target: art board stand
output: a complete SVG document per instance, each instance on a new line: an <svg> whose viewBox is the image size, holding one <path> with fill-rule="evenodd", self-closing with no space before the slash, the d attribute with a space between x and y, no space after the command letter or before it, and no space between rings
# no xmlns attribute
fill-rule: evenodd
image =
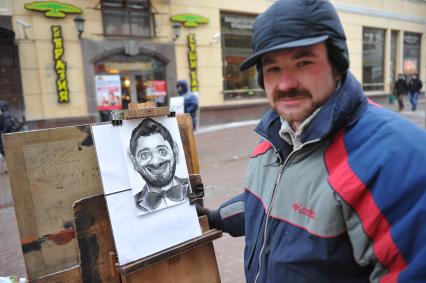
<svg viewBox="0 0 426 283"><path fill-rule="evenodd" d="M3 136L15 210L28 278L30 282L56 283L107 282L220 282L212 240L221 236L221 231L206 229L206 219L201 217L202 236L148 257L124 266L118 266L115 256L115 249L97 162L90 129L92 125L82 125L8 134ZM177 115L179 129L192 188L196 192L204 191L199 173L198 160L190 115ZM129 110L119 112L120 119L128 119L168 115L168 109L163 107L155 107L155 104L136 105L129 104ZM114 123L119 123L119 119L115 119Z"/></svg>
<svg viewBox="0 0 426 283"><path fill-rule="evenodd" d="M112 231L109 224L108 213L104 196L102 195L88 198L75 203L74 207L77 238L80 247L81 269L83 283L96 282L101 274L93 271L104 269L103 275L111 277L113 282L131 283L136 282L170 282L183 283L194 282L213 283L220 282L219 274L212 241L217 238L221 237L222 232L208 227L207 217L200 218L200 224L203 235L130 263L119 266L116 259ZM129 110L112 113L113 119L112 123L117 126L122 124L122 119L131 119L171 115L175 113L170 113L168 107L155 107L151 104L134 105L130 103ZM188 196L191 204L193 204L204 195L204 188L199 174L190 174L192 194ZM99 268L98 259L92 257L102 249L103 268ZM106 258L110 268L110 275L105 269L104 264ZM197 155L193 149L190 153L191 161ZM93 229L93 223L102 223L98 229ZM189 131L193 137L191 120L191 127ZM188 128L188 124L184 123L182 127ZM182 142L187 145L188 140ZM185 151L186 158L189 151ZM100 249L93 252L96 248Z"/></svg>

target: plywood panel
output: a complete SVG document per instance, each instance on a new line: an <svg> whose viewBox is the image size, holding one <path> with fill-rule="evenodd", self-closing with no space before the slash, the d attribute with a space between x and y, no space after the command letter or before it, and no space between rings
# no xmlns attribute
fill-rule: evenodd
<svg viewBox="0 0 426 283"><path fill-rule="evenodd" d="M6 157L20 236L26 266L29 279L36 279L52 273L58 272L78 265L78 249L74 231L74 219L72 206L75 201L82 198L102 193L101 185L96 158L90 131L90 126L85 126L60 128L9 134L4 137Z"/></svg>
<svg viewBox="0 0 426 283"><path fill-rule="evenodd" d="M115 263L111 263L109 260L111 252L115 252L114 242L105 199L104 195L99 195L81 200L75 203L74 208L76 230L78 243L80 248L80 257L83 283L100 282L115 282L111 271L115 269Z"/></svg>

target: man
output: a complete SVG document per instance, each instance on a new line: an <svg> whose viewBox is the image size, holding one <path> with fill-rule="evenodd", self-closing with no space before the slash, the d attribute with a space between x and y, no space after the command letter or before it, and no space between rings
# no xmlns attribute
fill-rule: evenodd
<svg viewBox="0 0 426 283"><path fill-rule="evenodd" d="M212 226L236 236L245 236L244 264L247 282L319 282L426 282L426 255L425 250L426 226L421 223L426 223L426 170L421 170L426 162L426 133L395 113L370 103L362 91L361 85L348 70L349 60L346 38L336 11L328 0L278 0L254 21L253 53L241 64L242 71L256 64L260 86L264 87L272 109L264 115L256 130L262 140L253 152L246 177L244 192L221 205L217 211L199 207L199 213L207 215Z"/></svg>
<svg viewBox="0 0 426 283"><path fill-rule="evenodd" d="M176 177L175 174L179 152L177 144L174 142L170 133L163 125L149 118L145 119L133 130L130 141L130 156L135 169L139 173L146 183L141 192L135 195L136 206L145 213L178 204L187 199L187 194L190 190L188 179Z"/></svg>
<svg viewBox="0 0 426 283"><path fill-rule="evenodd" d="M401 111L403 110L404 106L403 100L403 96L406 95L407 91L407 83L405 77L401 74L398 75L398 79L395 83L394 88L394 92L396 96L398 103L398 110Z"/></svg>
<svg viewBox="0 0 426 283"><path fill-rule="evenodd" d="M413 74L408 84L409 100L412 106L412 111L416 111L419 93L422 87L422 81L418 78L417 74Z"/></svg>
<svg viewBox="0 0 426 283"><path fill-rule="evenodd" d="M196 129L197 121L198 99L196 95L189 90L188 84L186 80L179 80L177 83L177 87L179 95L184 97L184 112L190 114L192 118L193 129L195 130Z"/></svg>

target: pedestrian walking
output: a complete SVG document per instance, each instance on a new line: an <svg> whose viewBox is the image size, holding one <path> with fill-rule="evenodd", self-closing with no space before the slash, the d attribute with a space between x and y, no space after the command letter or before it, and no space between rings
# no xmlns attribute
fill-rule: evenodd
<svg viewBox="0 0 426 283"><path fill-rule="evenodd" d="M417 74L413 74L408 84L409 100L412 106L412 111L416 111L417 107L417 104L419 93L422 87L422 81L418 78Z"/></svg>
<svg viewBox="0 0 426 283"><path fill-rule="evenodd" d="M195 130L197 125L197 120L198 102L198 98L194 93L189 90L188 84L186 80L179 80L177 83L177 87L179 95L184 97L184 112L190 114L192 118L193 129Z"/></svg>
<svg viewBox="0 0 426 283"><path fill-rule="evenodd" d="M403 100L403 96L407 94L407 83L405 77L401 74L398 75L398 79L395 83L394 88L394 93L397 99L398 103L398 110L401 111L403 110L404 106Z"/></svg>
<svg viewBox="0 0 426 283"><path fill-rule="evenodd" d="M426 226L418 223L426 223L425 206L426 170L418 170L426 165L426 132L394 112L369 102L362 90L361 84L349 70L349 57L345 34L335 8L328 0L277 0L255 20L253 28L253 53L240 66L241 71L256 65L259 85L265 90L271 109L264 115L256 128L261 140L253 152L248 168L243 193L223 203L217 211L198 206L198 214L207 214L211 226L235 236L245 236L245 274L247 282L406 282L426 282Z"/></svg>

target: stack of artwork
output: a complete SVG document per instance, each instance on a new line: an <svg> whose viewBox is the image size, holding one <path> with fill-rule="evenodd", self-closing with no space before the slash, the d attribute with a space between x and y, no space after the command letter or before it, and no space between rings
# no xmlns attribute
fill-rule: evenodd
<svg viewBox="0 0 426 283"><path fill-rule="evenodd" d="M114 238L119 265L124 265L194 238L200 236L201 232L195 207L189 204L187 193L191 191L182 143L176 117L161 117L127 120L123 120L122 126L114 126L110 124L92 125L92 131L100 172Z"/></svg>

